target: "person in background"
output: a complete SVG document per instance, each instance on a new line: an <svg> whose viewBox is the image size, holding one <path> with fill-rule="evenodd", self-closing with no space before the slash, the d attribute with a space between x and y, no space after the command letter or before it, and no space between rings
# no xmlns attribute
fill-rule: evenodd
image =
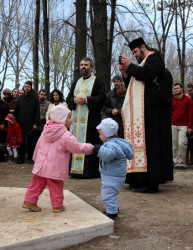
<svg viewBox="0 0 193 250"><path fill-rule="evenodd" d="M187 163L188 165L192 165L193 163L193 135L191 134L186 135L188 136L188 140L187 155ZM193 98L192 98L193 96L193 84L190 83L186 85L186 94L191 97L192 100Z"/></svg>
<svg viewBox="0 0 193 250"><path fill-rule="evenodd" d="M58 213L65 210L63 203L64 198L63 194L64 180L68 180L70 153L74 153L91 154L93 151L93 145L86 143L78 143L76 139L68 130L72 122L71 116L71 112L68 108L63 105L57 105L51 110L50 117L50 122L46 124L38 142L35 149L34 153L33 158L35 162L32 173L34 174L28 187L22 207L31 210L29 211L40 212L41 208L37 204L39 196L43 191L47 184L50 194L50 198L54 213Z"/></svg>
<svg viewBox="0 0 193 250"><path fill-rule="evenodd" d="M19 89L18 88L14 88L12 91L13 98L17 100L19 96Z"/></svg>
<svg viewBox="0 0 193 250"><path fill-rule="evenodd" d="M120 138L124 138L123 122L122 121L121 110L125 97L126 92L126 88L124 84L123 85L123 80L121 76L117 75L113 77L112 81L114 85L114 86L113 90L109 91L108 96L107 94L107 99L103 107L101 115L101 119L107 118L111 118L117 122L119 126L118 135Z"/></svg>
<svg viewBox="0 0 193 250"><path fill-rule="evenodd" d="M30 164L34 164L32 158L35 146L37 141L36 130L39 123L40 116L40 112L38 96L35 94L32 88L32 82L30 81L26 81L24 85L24 94L20 96L19 97L16 105L14 114L15 116L16 122L21 126L22 134L22 141L21 145L19 149L19 158L17 162L16 163L20 164L24 162L24 160L26 152L28 152L28 158L27 162Z"/></svg>
<svg viewBox="0 0 193 250"><path fill-rule="evenodd" d="M122 138L118 138L117 134L118 130L118 123L111 118L104 118L101 122L97 127L99 133L99 137L103 143L103 145L94 145L94 152L99 158L99 170L101 175L102 183L101 193L103 202L106 204L106 209L103 213L110 218L115 219L117 218L119 211L119 206L117 196L125 180L127 172L126 169L126 159L131 160L133 157L133 150L132 145Z"/></svg>
<svg viewBox="0 0 193 250"><path fill-rule="evenodd" d="M38 137L37 140L41 134L43 130L43 128L46 123L46 113L48 109L50 102L46 100L46 91L45 89L41 89L39 92L39 97L40 113L40 119L39 124L37 128L38 133Z"/></svg>
<svg viewBox="0 0 193 250"><path fill-rule="evenodd" d="M50 103L47 110L46 115L46 122L47 124L50 120L50 113L53 107L57 106L58 105L65 105L63 106L67 107L67 103L65 102L63 94L60 90L56 89L54 89L50 94Z"/></svg>
<svg viewBox="0 0 193 250"><path fill-rule="evenodd" d="M20 90L19 91L19 96L24 94L24 90L22 89Z"/></svg>
<svg viewBox="0 0 193 250"><path fill-rule="evenodd" d="M92 144L99 144L101 143L98 137L98 133L96 127L100 123L101 119L101 115L102 107L106 100L106 94L105 87L103 81L96 77L92 74L93 68L93 62L90 58L84 57L80 62L80 72L82 76L80 79L72 84L70 91L67 97L67 103L70 110L73 110L73 134L79 142L88 142ZM70 173L72 177L89 178L100 177L99 168L99 163L98 158L94 155L85 156L83 155L73 154L70 169Z"/></svg>
<svg viewBox="0 0 193 250"><path fill-rule="evenodd" d="M6 141L7 135L5 131L0 129L0 162L4 162L5 158L4 156L6 152L7 153L6 145ZM4 121L5 118L9 112L9 107L1 98L1 90L0 93L0 126L5 126Z"/></svg>
<svg viewBox="0 0 193 250"><path fill-rule="evenodd" d="M16 99L13 97L12 92L10 89L6 88L3 90L3 94L4 96L3 101L8 104L9 108L9 112L13 113L16 105Z"/></svg>
<svg viewBox="0 0 193 250"><path fill-rule="evenodd" d="M17 150L20 145L22 141L22 134L20 125L17 123L16 122L14 117L13 114L10 113L6 116L5 120L7 123L8 125L5 129L4 125L1 125L1 129L3 129L6 133L7 131L7 149L10 159L10 161L15 162L16 162L17 158L18 158L18 154Z"/></svg>
<svg viewBox="0 0 193 250"><path fill-rule="evenodd" d="M189 165L193 165L193 131L191 134L187 134L188 139L188 143L187 156L187 164ZM193 102L193 93L191 93L190 96ZM193 127L192 128L193 130Z"/></svg>
<svg viewBox="0 0 193 250"><path fill-rule="evenodd" d="M182 84L178 83L174 83L174 93L172 101L172 116L171 120L172 124L172 136L173 154L173 158L174 168L183 169L187 167L187 146L188 140L187 135L191 134L192 132L193 120L193 103L192 99L183 92L183 88Z"/></svg>
<svg viewBox="0 0 193 250"><path fill-rule="evenodd" d="M191 93L193 93L193 84L190 83L186 85L186 94L189 96L191 96Z"/></svg>

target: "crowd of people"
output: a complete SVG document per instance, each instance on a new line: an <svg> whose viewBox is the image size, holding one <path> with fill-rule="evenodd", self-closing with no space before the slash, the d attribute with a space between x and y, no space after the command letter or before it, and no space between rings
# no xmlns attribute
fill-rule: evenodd
<svg viewBox="0 0 193 250"><path fill-rule="evenodd" d="M128 183L131 191L143 193L154 193L158 192L160 184L173 180L173 168L186 168L188 163L193 165L193 84L187 84L185 93L182 84L178 83L173 84L171 73L166 68L159 51L148 46L141 37L132 41L129 46L139 65L134 64L129 57L122 55L119 62L119 70L121 74L113 77L112 81L114 88L106 94L104 82L93 74L93 61L87 56L80 61L80 72L82 76L79 80L73 83L65 102L63 93L55 88L50 95L50 102L46 100L46 91L42 88L38 94L33 91L31 81L25 82L22 93L16 88L12 91L6 87L3 91L4 98L0 100L0 161L4 161L4 155L8 152L11 161L20 164L26 161L30 164L34 163L33 176L26 194L23 207L35 211L41 211L37 204L38 198L47 184L49 189L54 213L64 211L63 200L63 182L68 176L82 178L95 178L101 176L102 182L101 196L106 206L105 214L111 218L116 218L119 212L119 205L116 197L123 183Z"/></svg>

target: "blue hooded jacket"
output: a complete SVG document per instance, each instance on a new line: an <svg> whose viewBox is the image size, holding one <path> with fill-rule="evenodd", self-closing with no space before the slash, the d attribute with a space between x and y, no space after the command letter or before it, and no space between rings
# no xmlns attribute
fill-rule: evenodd
<svg viewBox="0 0 193 250"><path fill-rule="evenodd" d="M104 174L106 175L113 176L125 176L126 174L126 159L131 160L133 157L133 149L132 145L125 140L120 138L111 138L106 142L102 145L98 151L97 155L99 158L99 171Z"/></svg>

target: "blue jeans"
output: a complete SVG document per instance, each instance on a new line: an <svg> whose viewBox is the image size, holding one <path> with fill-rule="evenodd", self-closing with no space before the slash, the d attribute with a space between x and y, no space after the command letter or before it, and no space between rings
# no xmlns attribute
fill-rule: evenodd
<svg viewBox="0 0 193 250"><path fill-rule="evenodd" d="M119 193L122 186L125 181L126 176L119 177L115 176L109 176L101 173L102 184L101 193L102 199L106 206L106 212L110 214L114 214L118 213L119 206L117 196L118 192Z"/></svg>

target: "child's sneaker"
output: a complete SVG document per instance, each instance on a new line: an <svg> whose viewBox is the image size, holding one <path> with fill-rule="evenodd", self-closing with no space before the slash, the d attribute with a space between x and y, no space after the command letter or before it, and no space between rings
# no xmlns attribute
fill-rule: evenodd
<svg viewBox="0 0 193 250"><path fill-rule="evenodd" d="M64 206L60 206L60 207L53 208L53 212L56 213L57 213L61 212L65 210L65 207Z"/></svg>
<svg viewBox="0 0 193 250"><path fill-rule="evenodd" d="M115 214L110 214L105 211L103 211L103 214L110 218L114 220L117 219L118 215L119 212Z"/></svg>
<svg viewBox="0 0 193 250"><path fill-rule="evenodd" d="M14 162L14 157L12 156L10 156L10 158L9 162Z"/></svg>
<svg viewBox="0 0 193 250"><path fill-rule="evenodd" d="M22 206L22 207L31 210L29 211L40 212L41 210L42 209L35 204L30 203L28 202L24 202Z"/></svg>

